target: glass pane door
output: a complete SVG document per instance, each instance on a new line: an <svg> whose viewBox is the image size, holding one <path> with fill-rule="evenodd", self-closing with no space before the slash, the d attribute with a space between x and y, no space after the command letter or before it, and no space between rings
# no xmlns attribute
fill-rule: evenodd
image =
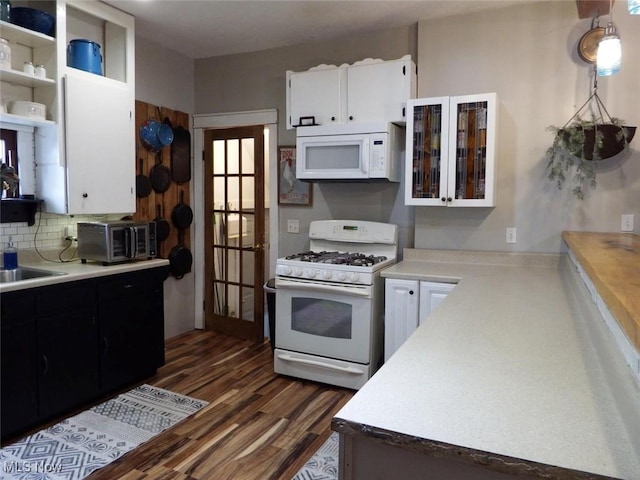
<svg viewBox="0 0 640 480"><path fill-rule="evenodd" d="M241 128L207 131L205 137L205 158L208 164L207 200L210 204L210 213L207 222L207 286L208 290L205 295L205 315L207 326L217 331L247 338L262 339L263 295L262 288L264 272L263 252L264 238L263 148L263 127L245 127Z"/></svg>
<svg viewBox="0 0 640 480"><path fill-rule="evenodd" d="M456 150L456 156L455 199L481 199L485 197L485 185L487 158L487 124L488 102L484 101L465 103L458 103L456 114L457 121L456 126L457 135Z"/></svg>

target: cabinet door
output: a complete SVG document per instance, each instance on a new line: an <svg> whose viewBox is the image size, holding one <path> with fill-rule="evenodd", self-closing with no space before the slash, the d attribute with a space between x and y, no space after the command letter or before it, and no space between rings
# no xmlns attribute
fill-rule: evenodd
<svg viewBox="0 0 640 480"><path fill-rule="evenodd" d="M450 97L449 166L447 196L453 200L447 202L449 206L495 206L495 152L497 121L497 95L493 93L486 94Z"/></svg>
<svg viewBox="0 0 640 480"><path fill-rule="evenodd" d="M455 284L448 283L428 282L422 281L420 284L420 295L419 306L418 325L421 325L425 320L440 304L455 287Z"/></svg>
<svg viewBox="0 0 640 480"><path fill-rule="evenodd" d="M406 132L405 205L428 205L441 206L447 204L447 177L448 173L447 162L448 158L449 98L444 97L408 100L407 105L408 115Z"/></svg>
<svg viewBox="0 0 640 480"><path fill-rule="evenodd" d="M125 213L135 212L135 153L133 107L133 101L130 87L126 84L83 72L68 74L65 78L65 102L66 114L65 119L68 192L68 214Z"/></svg>
<svg viewBox="0 0 640 480"><path fill-rule="evenodd" d="M98 396L98 351L96 317L94 306L77 308L71 311L65 311L38 318L39 388L39 396L40 412L43 417L50 417L71 409Z"/></svg>
<svg viewBox="0 0 640 480"><path fill-rule="evenodd" d="M345 68L332 66L322 66L303 72L287 72L287 97L288 109L287 128L292 128L301 124L305 125L309 122L300 119L306 117L314 117L316 123L320 125L328 125L334 123L341 123L343 115L341 108L345 101L343 97L344 88Z"/></svg>
<svg viewBox="0 0 640 480"><path fill-rule="evenodd" d="M413 67L409 57L397 60L389 61L373 60L369 59L358 62L347 68L347 115L346 122L364 123L369 122L406 122L406 102L415 95L413 84Z"/></svg>
<svg viewBox="0 0 640 480"><path fill-rule="evenodd" d="M396 279L385 279L385 332L384 357L386 362L391 356L406 340L415 330L418 325L418 315L419 285L417 281Z"/></svg>
<svg viewBox="0 0 640 480"><path fill-rule="evenodd" d="M35 304L33 294L24 292L9 292L1 294L1 334L0 341L1 345L0 382L0 412L1 420L0 431L4 439L35 424L38 419L37 388L37 357L35 339Z"/></svg>
<svg viewBox="0 0 640 480"><path fill-rule="evenodd" d="M163 281L166 276L160 277L152 272L118 275L101 282L99 289L99 320L101 351L100 355L101 389L105 393L140 380L153 374L164 362L164 332Z"/></svg>

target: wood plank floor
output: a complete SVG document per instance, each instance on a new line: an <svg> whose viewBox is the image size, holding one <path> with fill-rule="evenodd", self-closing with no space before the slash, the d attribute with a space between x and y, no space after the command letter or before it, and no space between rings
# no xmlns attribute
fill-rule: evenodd
<svg viewBox="0 0 640 480"><path fill-rule="evenodd" d="M330 435L330 419L352 396L354 391L281 376L273 373L273 356L268 342L258 344L210 332L194 331L169 340L167 344L166 365L146 383L210 402L208 406L196 414L90 476L90 480L135 479L240 480L291 479L295 474Z"/></svg>

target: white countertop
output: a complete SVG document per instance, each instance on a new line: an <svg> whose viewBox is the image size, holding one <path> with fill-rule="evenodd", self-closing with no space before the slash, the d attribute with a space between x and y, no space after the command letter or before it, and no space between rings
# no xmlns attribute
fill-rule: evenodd
<svg viewBox="0 0 640 480"><path fill-rule="evenodd" d="M64 273L66 275L43 277L15 282L0 283L0 293L38 287L91 278L135 271L165 266L169 266L169 261L165 259L139 260L123 263L104 266L99 262L88 261L83 265L79 259L69 262L57 262L57 253L52 251L42 251L44 257L51 260L47 261L41 258L33 252L20 252L19 266Z"/></svg>
<svg viewBox="0 0 640 480"><path fill-rule="evenodd" d="M363 426L363 433L371 428L544 464L626 479L640 479L640 390L586 295L586 290L573 276L566 256L498 254L476 262L463 253L448 259L458 263L425 260L405 253L405 261L383 271L384 277L459 283L446 299L391 358L335 416L335 420ZM493 266L482 261L502 263Z"/></svg>

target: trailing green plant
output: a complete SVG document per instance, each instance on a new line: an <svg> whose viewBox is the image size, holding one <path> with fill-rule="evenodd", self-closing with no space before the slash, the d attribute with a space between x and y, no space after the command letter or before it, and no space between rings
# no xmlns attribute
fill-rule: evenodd
<svg viewBox="0 0 640 480"><path fill-rule="evenodd" d="M573 185L572 192L578 199L584 199L585 187L596 188L597 184L596 175L597 161L603 158L602 153L605 149L605 133L603 129L615 126L614 140L618 144L623 143L625 151L629 146L626 131L623 127L623 121L617 118L610 118L610 123L604 124L595 120L584 120L577 115L569 124L562 127L551 126L547 128L554 134L553 144L548 148L546 153L548 160L547 167L549 171L548 179L555 182L559 189L563 188L570 170L574 169L572 179Z"/></svg>
<svg viewBox="0 0 640 480"><path fill-rule="evenodd" d="M585 189L589 187L593 188L597 187L596 177L597 161L614 156L624 150L628 150L629 144L635 133L636 127L624 126L622 120L610 116L597 92L597 74L594 68L594 85L592 93L587 100L567 122L561 127L551 126L547 128L554 134L553 144L545 151L548 159L547 167L549 171L548 179L556 183L561 190L570 175L569 170L573 170L572 180L573 184L572 192L578 199L584 199ZM582 111L588 111L591 115L591 120L583 120L580 115Z"/></svg>

